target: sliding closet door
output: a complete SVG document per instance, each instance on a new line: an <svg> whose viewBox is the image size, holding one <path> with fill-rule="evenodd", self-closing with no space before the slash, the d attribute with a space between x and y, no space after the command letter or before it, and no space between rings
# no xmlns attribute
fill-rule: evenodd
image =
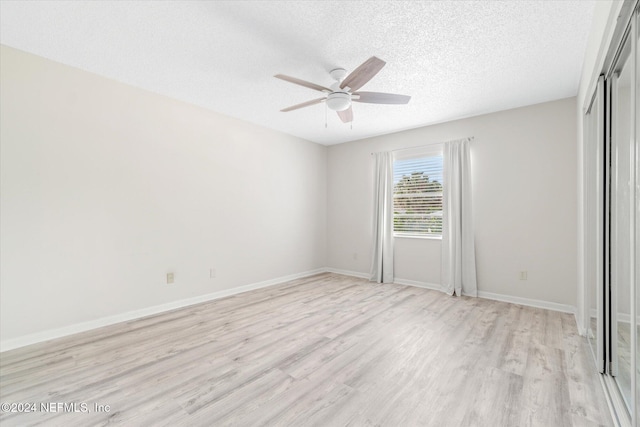
<svg viewBox="0 0 640 427"><path fill-rule="evenodd" d="M585 301L589 311L587 334L596 362L598 371L604 374L602 378L613 411L622 425L640 426L640 280L640 149L638 145L640 138L640 36L640 0L624 1L618 20L613 42L609 47L597 90L585 116L584 175L584 273L587 292Z"/></svg>
<svg viewBox="0 0 640 427"><path fill-rule="evenodd" d="M614 377L619 390L630 412L632 408L632 366L634 366L631 335L632 293L633 238L635 215L632 189L634 160L632 155L635 132L633 109L635 100L632 96L632 84L635 85L634 76L634 65L632 51L632 40L636 37L634 32L632 37L627 37L613 70L610 80L610 89L611 121L609 154L610 158L610 187L609 234L610 239L609 264L609 303L611 316L610 343L611 349L610 372Z"/></svg>
<svg viewBox="0 0 640 427"><path fill-rule="evenodd" d="M601 76L595 93L584 120L584 131L585 139L583 172L585 213L584 220L584 273L587 296L587 314L588 318L587 335L596 363L598 372L604 372L604 326L603 245L603 211L604 201L603 197L604 165L604 76Z"/></svg>
<svg viewBox="0 0 640 427"><path fill-rule="evenodd" d="M635 28L631 28L633 37L632 50L635 54L635 67L634 84L633 84L635 103L633 114L634 118L633 123L635 127L635 140L632 146L632 156L634 181L632 187L634 198L633 202L635 215L632 219L634 223L635 234L633 237L634 257L635 259L632 274L635 285L636 308L635 313L635 375L636 379L635 383L636 387L635 400L635 418L634 422L636 426L640 426L640 322L638 318L640 317L640 123L640 7L636 9L635 20Z"/></svg>

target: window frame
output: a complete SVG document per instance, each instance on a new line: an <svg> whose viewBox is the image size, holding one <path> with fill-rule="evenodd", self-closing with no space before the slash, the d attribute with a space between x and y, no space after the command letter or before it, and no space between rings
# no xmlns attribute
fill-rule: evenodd
<svg viewBox="0 0 640 427"><path fill-rule="evenodd" d="M393 164L394 172L395 174L396 162L399 161L420 158L434 157L443 155L444 144L439 143L421 147L399 150L393 152ZM393 219L394 222L393 233L394 238L426 239L429 240L442 240L442 232L438 233L425 233L413 232L395 231L395 210L394 208ZM395 206L395 182L394 184L394 204ZM444 187L444 178L442 184ZM442 166L444 170L444 163Z"/></svg>

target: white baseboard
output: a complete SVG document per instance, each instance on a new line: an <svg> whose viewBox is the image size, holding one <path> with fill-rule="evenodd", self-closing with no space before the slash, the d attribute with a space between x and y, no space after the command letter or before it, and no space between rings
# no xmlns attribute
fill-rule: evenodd
<svg viewBox="0 0 640 427"><path fill-rule="evenodd" d="M575 313L574 312L574 316L576 323L577 329L580 336L585 337L587 337L587 329L581 325L581 323L578 318L577 309Z"/></svg>
<svg viewBox="0 0 640 427"><path fill-rule="evenodd" d="M483 291L478 291L478 297L488 299L505 302L550 310L555 311L574 314L576 313L576 309L574 306L546 301L513 296L501 294L497 294Z"/></svg>
<svg viewBox="0 0 640 427"><path fill-rule="evenodd" d="M430 283L411 280L405 279L394 279L394 284L404 285L418 287L433 290L442 291L441 285L437 284Z"/></svg>
<svg viewBox="0 0 640 427"><path fill-rule="evenodd" d="M195 297L174 301L167 303L92 320L54 329L44 331L6 340L0 342L0 352L4 352L29 345L79 333L118 323L137 319L184 307L233 295L279 284L289 281L325 272L324 268L308 271L237 287Z"/></svg>
<svg viewBox="0 0 640 427"><path fill-rule="evenodd" d="M394 284L404 285L417 287L434 290L441 290L441 285L411 280L394 278ZM346 270L331 268L326 268L325 271L327 272L349 276L359 278L370 279L370 274Z"/></svg>
<svg viewBox="0 0 640 427"><path fill-rule="evenodd" d="M482 291L478 291L478 297L493 300L504 302L551 310L561 312L575 314L576 309L573 306L545 301L499 294ZM397 284L406 285L419 287L433 290L442 291L442 287L437 284L421 282L404 279L395 279L393 283Z"/></svg>
<svg viewBox="0 0 640 427"><path fill-rule="evenodd" d="M338 274L355 277L367 279L370 279L370 275L368 273L364 273L352 271L333 268L326 268L322 271Z"/></svg>
<svg viewBox="0 0 640 427"><path fill-rule="evenodd" d="M478 297L482 298L522 305L566 313L575 314L577 309L574 306L545 301L493 293L482 291L478 291ZM395 278L394 284L413 286L433 290L442 291L442 287L438 284L405 279ZM326 268L325 271L334 273L363 278L369 278L368 274L363 273L331 268Z"/></svg>

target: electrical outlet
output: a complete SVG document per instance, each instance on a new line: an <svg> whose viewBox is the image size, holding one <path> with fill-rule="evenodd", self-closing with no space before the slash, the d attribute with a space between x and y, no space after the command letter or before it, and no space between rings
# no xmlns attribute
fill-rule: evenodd
<svg viewBox="0 0 640 427"><path fill-rule="evenodd" d="M525 281L527 280L528 276L528 272L526 271L521 271L520 274L520 280Z"/></svg>
<svg viewBox="0 0 640 427"><path fill-rule="evenodd" d="M216 278L216 269L214 268L210 268L210 278Z"/></svg>
<svg viewBox="0 0 640 427"><path fill-rule="evenodd" d="M170 272L171 273L167 273L166 278L166 283L169 284L173 284L174 282L174 273Z"/></svg>

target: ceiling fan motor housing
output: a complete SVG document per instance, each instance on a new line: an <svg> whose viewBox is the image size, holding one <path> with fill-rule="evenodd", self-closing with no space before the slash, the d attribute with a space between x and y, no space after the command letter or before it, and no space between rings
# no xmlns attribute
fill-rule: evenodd
<svg viewBox="0 0 640 427"><path fill-rule="evenodd" d="M331 92L327 97L326 103L329 109L336 111L343 111L349 108L351 104L351 94L347 92Z"/></svg>

